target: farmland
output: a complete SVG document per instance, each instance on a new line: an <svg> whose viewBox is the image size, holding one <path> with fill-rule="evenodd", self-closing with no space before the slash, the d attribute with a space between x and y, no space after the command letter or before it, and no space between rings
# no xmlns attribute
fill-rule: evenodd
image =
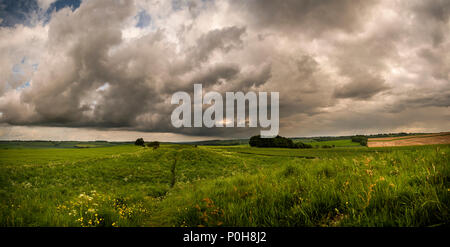
<svg viewBox="0 0 450 247"><path fill-rule="evenodd" d="M72 147L62 148L23 143L19 146L2 143L0 147L0 226L104 226L108 227L143 226L440 226L449 224L450 188L450 145L429 145L425 146L369 148L356 145L349 140L334 141L335 148L290 149L274 148L253 148L246 145L224 146L199 146L175 144L163 144L156 149L127 144L119 145L103 145L92 143L72 143Z"/></svg>
<svg viewBox="0 0 450 247"><path fill-rule="evenodd" d="M445 133L440 133L421 135L405 136L401 137L379 138L370 138L368 141L368 147L379 147L402 146L415 146L419 145L442 144L450 144L450 132L443 132Z"/></svg>

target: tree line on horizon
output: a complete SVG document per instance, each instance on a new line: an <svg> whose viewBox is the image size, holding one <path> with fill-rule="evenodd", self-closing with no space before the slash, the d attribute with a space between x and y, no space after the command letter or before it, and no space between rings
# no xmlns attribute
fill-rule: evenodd
<svg viewBox="0 0 450 247"><path fill-rule="evenodd" d="M145 147L145 146L150 147L154 149L155 149L159 148L160 144L160 142L156 141L148 142L146 145L145 142L143 138L139 138L135 141L135 145Z"/></svg>
<svg viewBox="0 0 450 247"><path fill-rule="evenodd" d="M249 145L253 147L269 147L290 148L313 148L313 146L312 145L300 142L294 143L291 139L279 136L279 135L273 138L263 138L259 135L255 136L250 137Z"/></svg>

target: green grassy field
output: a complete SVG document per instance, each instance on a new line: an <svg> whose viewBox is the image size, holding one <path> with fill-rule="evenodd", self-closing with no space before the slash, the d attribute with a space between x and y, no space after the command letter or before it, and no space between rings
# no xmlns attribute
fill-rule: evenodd
<svg viewBox="0 0 450 247"><path fill-rule="evenodd" d="M89 148L38 148L16 147L0 148L0 226L7 226L437 226L449 224L450 188L450 145L442 145L388 148L345 147L349 140L333 144L342 147L329 149L297 149L251 148L247 145L229 146L200 146L165 144L156 149L125 145Z"/></svg>
<svg viewBox="0 0 450 247"><path fill-rule="evenodd" d="M323 141L318 142L320 141L309 140L305 139L306 140L299 140L302 142L307 143L315 147L320 147L324 145L339 147L357 147L361 146L360 143L354 142L353 143L350 139L342 140Z"/></svg>
<svg viewBox="0 0 450 247"><path fill-rule="evenodd" d="M120 145L128 144L130 143L117 142L95 141L90 142L68 141L0 141L0 149L13 149L24 148L28 149L33 148L33 149L38 148L46 148L44 149L51 148L81 148L104 147L110 147Z"/></svg>

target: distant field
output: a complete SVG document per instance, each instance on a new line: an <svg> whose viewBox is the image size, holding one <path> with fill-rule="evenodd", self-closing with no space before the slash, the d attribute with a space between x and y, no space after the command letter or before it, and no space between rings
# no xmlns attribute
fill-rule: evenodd
<svg viewBox="0 0 450 247"><path fill-rule="evenodd" d="M219 226L436 226L449 224L450 188L450 145L381 148L345 147L326 149L300 149L252 148L247 145L229 146L201 146L165 144L156 149L125 145L90 148L0 148L0 226Z"/></svg>
<svg viewBox="0 0 450 247"><path fill-rule="evenodd" d="M31 148L35 148L39 149L42 148L46 149L51 148L84 148L105 147L109 147L119 145L129 144L130 143L117 142L95 141L88 142L70 141L12 141L0 141L0 149L4 149Z"/></svg>
<svg viewBox="0 0 450 247"><path fill-rule="evenodd" d="M356 142L352 142L351 139L344 139L346 140L342 140L324 141L315 141L307 142L310 144L316 147L320 147L324 145L339 147L363 147L358 143Z"/></svg>
<svg viewBox="0 0 450 247"><path fill-rule="evenodd" d="M381 138L370 138L368 141L368 147L379 147L402 146L412 146L419 145L442 144L450 144L450 133L449 132L445 133L440 133L424 135L419 135L399 137Z"/></svg>

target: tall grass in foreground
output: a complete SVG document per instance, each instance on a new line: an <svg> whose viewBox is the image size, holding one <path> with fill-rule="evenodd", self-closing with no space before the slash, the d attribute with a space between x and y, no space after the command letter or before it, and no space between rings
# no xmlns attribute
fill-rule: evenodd
<svg viewBox="0 0 450 247"><path fill-rule="evenodd" d="M250 176L243 174L223 179L217 179L197 184L180 185L160 206L167 216L169 224L177 226L331 226L428 226L445 225L449 223L449 198L450 190L449 177L450 173L448 148L421 149L411 152L397 151L350 158L329 158L310 161L295 159L283 164L274 164L273 169L266 169Z"/></svg>
<svg viewBox="0 0 450 247"><path fill-rule="evenodd" d="M450 145L391 148L348 148L300 150L272 149L256 149L243 146L235 147L194 147L179 145L163 145L158 150L131 146L84 149L0 150L0 226L7 226L440 226L449 224L450 166ZM300 157L316 157L307 159Z"/></svg>

